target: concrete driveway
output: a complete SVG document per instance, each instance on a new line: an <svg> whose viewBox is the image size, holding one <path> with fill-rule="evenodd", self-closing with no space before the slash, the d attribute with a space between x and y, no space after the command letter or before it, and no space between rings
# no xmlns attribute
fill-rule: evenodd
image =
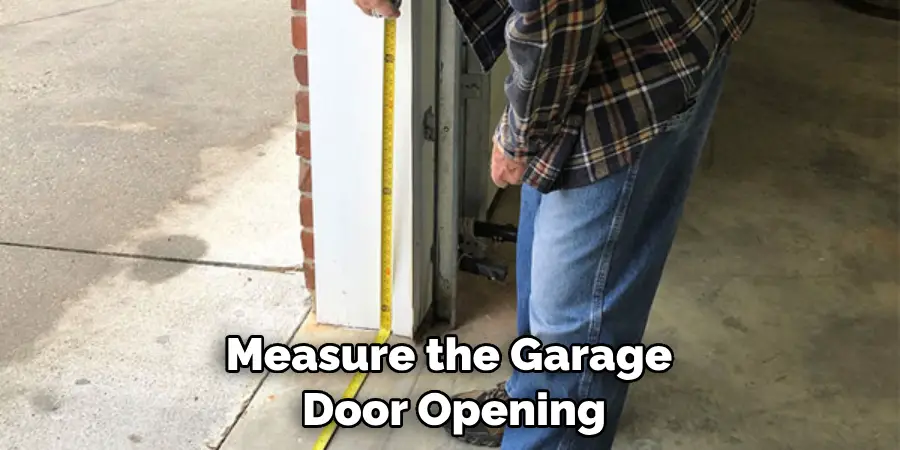
<svg viewBox="0 0 900 450"><path fill-rule="evenodd" d="M293 91L288 3L245 0L49 0L4 0L0 5L0 219L0 449L197 448L200 444L215 447L260 379L254 376L225 376L220 355L226 333L264 334L274 339L287 339L305 315L307 298L301 277L254 266L288 266L302 262L297 214L297 167L292 134Z"/></svg>

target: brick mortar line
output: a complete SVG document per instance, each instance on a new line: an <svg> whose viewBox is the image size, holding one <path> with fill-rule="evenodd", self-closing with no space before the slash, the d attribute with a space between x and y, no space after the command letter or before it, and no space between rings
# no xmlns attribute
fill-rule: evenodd
<svg viewBox="0 0 900 450"><path fill-rule="evenodd" d="M300 218L301 231L299 237L304 255L302 267L307 288L314 297L315 285L315 242L314 219L312 208L314 203L311 180L312 174L311 148L309 138L310 128L308 70L308 17L305 0L291 0L292 14L289 20L291 27L291 39L295 53L293 57L294 75L297 82L297 89L295 95L295 114L298 120L295 125L295 152L299 159L300 169L298 189L301 195L298 211Z"/></svg>

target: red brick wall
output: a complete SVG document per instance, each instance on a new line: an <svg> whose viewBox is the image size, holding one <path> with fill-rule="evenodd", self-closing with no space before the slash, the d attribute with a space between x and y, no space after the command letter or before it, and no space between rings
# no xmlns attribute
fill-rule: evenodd
<svg viewBox="0 0 900 450"><path fill-rule="evenodd" d="M293 15L291 21L292 41L296 52L293 58L293 64L295 76L299 84L295 99L297 124L296 133L296 152L299 157L299 188L301 192L301 198L299 206L299 212L302 229L300 237L304 254L304 275L308 289L314 294L315 286L313 207L311 176L312 161L310 143L309 85L308 74L306 0L291 0Z"/></svg>

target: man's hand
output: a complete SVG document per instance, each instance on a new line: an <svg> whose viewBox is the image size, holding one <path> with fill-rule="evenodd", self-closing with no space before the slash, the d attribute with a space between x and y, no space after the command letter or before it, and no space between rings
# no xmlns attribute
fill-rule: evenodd
<svg viewBox="0 0 900 450"><path fill-rule="evenodd" d="M524 163L519 163L510 159L506 156L502 147L497 144L496 140L494 140L491 161L491 176L494 184L503 189L509 185L516 185L521 184L524 173L526 167Z"/></svg>
<svg viewBox="0 0 900 450"><path fill-rule="evenodd" d="M359 9L366 15L373 16L375 12L382 17L387 18L396 18L400 16L400 11L394 7L390 0L354 0L354 2Z"/></svg>

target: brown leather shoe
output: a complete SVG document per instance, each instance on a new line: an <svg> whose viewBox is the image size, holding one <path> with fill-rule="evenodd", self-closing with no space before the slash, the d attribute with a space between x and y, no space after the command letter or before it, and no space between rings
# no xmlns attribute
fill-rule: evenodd
<svg viewBox="0 0 900 450"><path fill-rule="evenodd" d="M501 443L504 430L504 427L490 427L482 423L465 429L462 436L454 436L454 437L471 445L486 447L499 447ZM509 400L509 396L505 389L506 383L505 381L498 384L493 388L485 390L475 390L456 394L451 397L453 399L472 399L480 404L484 404L487 400ZM452 423L448 422L444 427L447 432L451 432Z"/></svg>

